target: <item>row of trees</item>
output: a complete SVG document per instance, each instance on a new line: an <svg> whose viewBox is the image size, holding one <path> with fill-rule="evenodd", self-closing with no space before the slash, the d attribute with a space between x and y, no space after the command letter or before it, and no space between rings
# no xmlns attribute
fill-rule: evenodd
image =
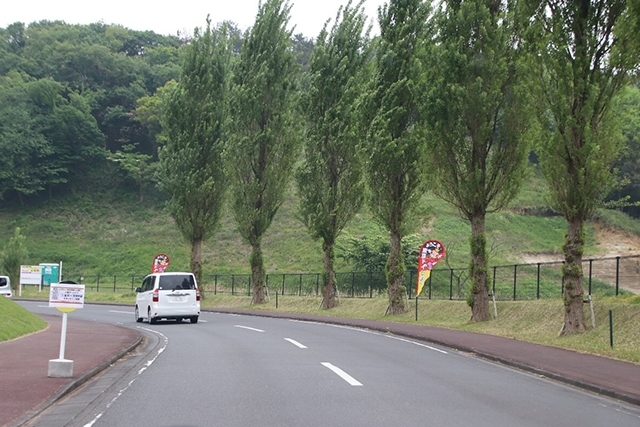
<svg viewBox="0 0 640 427"><path fill-rule="evenodd" d="M471 224L471 320L489 320L485 215L505 207L517 193L525 179L528 155L535 143L555 207L567 218L568 228L565 245L565 334L585 330L582 312L582 259L584 222L603 201L616 180L612 167L620 152L622 135L612 113L614 99L640 62L637 32L640 26L637 2L611 1L446 1L436 10L422 0L392 0L378 11L379 38L369 39L361 4L341 7L330 30L324 27L311 56L305 90L299 95L295 90L297 68L290 46L291 35L287 28L289 4L282 0L269 0L261 6L255 24L245 37L238 58L228 56L226 29L208 27L203 35L196 34L184 64L180 81L167 100L189 118L167 123L167 135L184 126L186 132L215 129L207 140L195 135L184 138L167 136L167 145L161 152L162 175L183 181L178 191L171 191L174 217L188 239L197 245L206 234L193 234L206 212L217 219L222 202L204 203L212 194L222 194L228 184L233 188L231 204L241 235L252 247L253 303L263 303L264 271L260 242L281 203L302 142L301 163L295 175L301 201L299 215L313 236L322 241L325 262L324 308L336 305L332 250L337 236L365 201L378 221L389 230L390 252L386 267L390 314L405 312L404 265L401 242L415 222L417 201L428 189L454 205ZM198 197L203 203L184 202L185 194L198 194L206 180L212 187ZM200 181L187 182L196 170L204 173ZM201 152L215 146L212 158ZM198 255L194 248L194 270L198 270ZM296 116L304 118L305 130L299 126ZM174 163L188 169L173 171ZM206 229L215 229L215 219Z"/></svg>
<svg viewBox="0 0 640 427"><path fill-rule="evenodd" d="M63 141L38 151L29 149L61 133L82 146L54 152L53 158L66 161L28 170L44 174L43 183L62 182L86 164L74 161L95 152L116 161L142 184L156 167L159 187L171 196L167 206L184 236L192 245L191 270L200 275L202 242L213 236L227 197L242 238L252 247L253 303L264 302L264 269L261 242L283 200L288 183L294 177L300 197L299 218L323 245L325 272L322 304L328 309L336 304L333 265L335 239L364 203L389 233L390 252L386 267L390 314L406 311L402 239L415 227L419 197L429 190L454 205L471 226L470 257L472 291L469 297L472 321L489 320L485 215L503 208L516 195L525 179L528 155L533 147L550 186L553 206L567 218L568 230L565 246L565 333L584 331L581 266L584 222L610 192L616 177L613 168L623 141L614 107L619 92L640 61L638 0L558 1L532 0L446 0L436 8L421 0L392 0L378 11L379 36L371 38L361 4L346 4L318 36L314 46L287 29L290 5L284 0L268 0L260 6L254 26L242 36L232 24L208 25L188 40L156 38L117 27L70 27L74 35L30 41L42 29L59 28L55 23L32 24L27 41L19 27L8 28L8 44L3 47L1 97L17 93L9 104L0 103L0 115L19 118L28 125L0 128L0 148L10 153L23 151L44 161ZM131 61L141 68L115 79L110 90L98 82L114 79L106 70ZM13 171L0 177L1 189L26 193L16 182L5 181L19 169L20 155L12 155ZM74 39L87 40L98 36L105 46L55 50ZM47 66L47 58L36 58L37 47L70 64L59 71ZM165 64L163 77L148 72L150 62ZM127 101L96 108L102 100L128 96ZM17 111L5 105L17 105L21 95L24 107ZM44 121L39 107L52 118ZM62 77L73 83L56 85ZM182 49L180 66L175 58Z"/></svg>

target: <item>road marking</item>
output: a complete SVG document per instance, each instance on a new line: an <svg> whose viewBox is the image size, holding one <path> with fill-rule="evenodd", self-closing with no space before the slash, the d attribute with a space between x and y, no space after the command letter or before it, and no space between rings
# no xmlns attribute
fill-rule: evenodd
<svg viewBox="0 0 640 427"><path fill-rule="evenodd" d="M294 340L289 338L285 338L285 340L289 342L302 349L306 349L307 347L300 343Z"/></svg>
<svg viewBox="0 0 640 427"><path fill-rule="evenodd" d="M124 311L112 310L108 310L108 312L115 313L129 314L133 314L135 312L131 311Z"/></svg>
<svg viewBox="0 0 640 427"><path fill-rule="evenodd" d="M292 319L288 320L292 322L303 323L316 324L331 327L342 329L346 329L375 335L383 336L394 339L413 344L433 350L444 354L448 354L448 352L413 340L401 338L401 337L379 332L378 331L368 330L356 327L344 325L330 324L320 322Z"/></svg>
<svg viewBox="0 0 640 427"><path fill-rule="evenodd" d="M120 390L114 398L106 405L103 411L95 416L93 420L83 426L84 427L92 427L115 402L118 398L122 396L137 379L148 367L152 365L160 354L164 352L164 351L168 345L168 337L159 332L149 329L142 327L138 327L138 328L158 335L163 338L164 344L158 351L156 355L146 362L145 366L138 371L138 375L129 382L124 388Z"/></svg>
<svg viewBox="0 0 640 427"><path fill-rule="evenodd" d="M235 327L240 328L246 329L258 332L264 332L264 330L262 330L250 327L239 325L234 325Z"/></svg>
<svg viewBox="0 0 640 427"><path fill-rule="evenodd" d="M448 352L428 345L417 342L412 340L401 338L396 336L386 335L389 339L390 338L404 342L410 343L419 346L427 348L431 350L439 352L444 354L448 354Z"/></svg>
<svg viewBox="0 0 640 427"><path fill-rule="evenodd" d="M326 367L331 370L343 379L353 386L361 386L363 385L345 372L339 368L327 362L322 362L322 365Z"/></svg>

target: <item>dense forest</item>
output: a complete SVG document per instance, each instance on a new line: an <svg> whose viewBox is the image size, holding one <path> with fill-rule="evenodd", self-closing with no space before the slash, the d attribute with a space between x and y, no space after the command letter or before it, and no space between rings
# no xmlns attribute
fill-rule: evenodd
<svg viewBox="0 0 640 427"><path fill-rule="evenodd" d="M160 35L151 31L135 31L120 26L97 23L89 25L72 25L61 22L41 21L28 24L18 22L0 29L0 168L0 197L4 204L35 204L43 197L59 197L69 193L122 191L127 192L154 192L153 163L158 161L160 124L149 99L166 85L179 79L181 66L181 52L191 39ZM299 34L292 37L292 44L303 68L308 61L313 43ZM228 23L235 53L239 53L243 35L233 23Z"/></svg>
<svg viewBox="0 0 640 427"><path fill-rule="evenodd" d="M156 162L161 130L151 98L169 82L179 80L182 49L189 44L189 37L164 36L150 31L135 31L120 26L97 23L86 25L72 25L57 21L41 21L30 23L17 22L0 29L0 174L0 196L4 204L36 203L44 194L48 198L62 196L71 192L109 192L116 188L126 192L155 191L152 173L134 169L136 158L143 169ZM616 163L622 185L609 196L613 201L628 196L632 202L640 201L640 84L636 83L626 88L616 105L624 130L625 144L624 153ZM303 71L300 78L304 81L314 42L300 34L292 36L292 45ZM233 23L229 23L235 53L239 55L243 35ZM640 217L640 207L630 206L622 208L634 217ZM531 160L537 161L536 153L532 151Z"/></svg>

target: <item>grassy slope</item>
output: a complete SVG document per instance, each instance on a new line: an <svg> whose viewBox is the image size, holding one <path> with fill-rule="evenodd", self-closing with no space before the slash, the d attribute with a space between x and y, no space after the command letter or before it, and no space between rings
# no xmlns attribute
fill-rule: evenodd
<svg viewBox="0 0 640 427"><path fill-rule="evenodd" d="M30 312L6 297L0 297L0 342L13 339L23 335L39 331L47 327L47 323L40 317Z"/></svg>
<svg viewBox="0 0 640 427"><path fill-rule="evenodd" d="M26 236L30 263L62 261L65 274L141 275L148 272L153 255L162 252L169 254L172 260L172 270L189 269L189 248L173 225L171 220L158 205L142 205L134 201L112 201L102 204L83 197L50 203L44 203L44 207L0 210L0 241L6 241L18 225ZM421 323L492 333L616 357L638 363L637 349L640 345L637 328L640 303L632 299L615 299L596 305L597 328L579 337L557 338L557 332L561 323L561 303L557 300L499 304L498 320L479 325L468 324L468 307L463 303L430 300L427 304L437 309L425 311L438 314L436 318L427 313ZM544 187L539 178L535 176L512 205L513 209L489 215L487 219L488 241L492 265L518 262L521 253L559 253L567 225L561 217L541 217L516 214L523 207L544 207L543 197ZM312 241L295 217L296 196L291 193L280 210L263 242L265 265L270 273L319 272L322 267L320 244ZM457 216L452 208L440 200L425 195L416 234L422 239L437 238L447 245L451 267L467 267L469 225ZM217 234L204 247L205 273L248 273L249 248L241 240L228 213ZM371 300L343 299L341 306L329 314L382 318L386 302L384 298ZM386 235L365 210L345 230L344 236ZM599 212L599 220L624 229L631 233L640 234L640 223L616 212ZM610 306L616 309L617 345L613 350L608 349L608 335L603 318ZM294 298L284 305L286 310L317 311L318 300ZM228 298L217 296L206 300L206 304L222 306L247 306L248 302L241 297ZM131 304L134 296L105 293L96 296L87 295L87 301L98 299ZM593 227L588 225L586 255L597 255L597 248L593 236ZM338 271L350 271L351 267L338 259ZM408 315L393 320L413 321L413 314L410 309ZM0 322L6 323L5 310L0 309Z"/></svg>
<svg viewBox="0 0 640 427"><path fill-rule="evenodd" d="M190 248L159 204L141 204L134 200L99 202L80 197L52 202L45 202L41 206L16 209L0 209L0 243L11 237L15 227L20 227L27 240L29 255L28 263L63 262L63 273L70 275L144 275L149 269L153 255L164 252L170 256L173 270L188 269ZM539 217L503 211L487 216L488 242L492 265L519 262L518 255L524 252L543 253L559 253L567 226L562 217ZM320 272L322 268L321 245L310 238L306 230L295 217L297 197L291 191L263 240L264 259L268 273ZM470 231L468 223L457 216L455 210L441 200L425 195L415 233L418 240L436 238L442 241L448 249L450 266L466 268L468 262L468 239ZM204 274L248 273L250 248L241 239L228 212L214 237L203 245ZM385 232L364 209L346 228L338 242L344 242L347 236L386 236ZM534 180L514 203L514 207L543 205L541 183ZM600 216L614 225L622 226L640 234L640 221L629 219L613 211ZM596 253L592 227L587 227L587 255ZM352 267L337 258L338 271L351 271Z"/></svg>

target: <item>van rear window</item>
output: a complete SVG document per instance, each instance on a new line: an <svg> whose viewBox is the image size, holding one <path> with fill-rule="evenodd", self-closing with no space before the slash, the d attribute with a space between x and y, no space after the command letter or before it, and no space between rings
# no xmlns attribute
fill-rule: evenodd
<svg viewBox="0 0 640 427"><path fill-rule="evenodd" d="M6 278L2 277L0 277L0 287L4 287L7 286L8 282Z"/></svg>
<svg viewBox="0 0 640 427"><path fill-rule="evenodd" d="M160 276L159 281L159 289L162 290L187 289L196 289L194 278L192 275L167 275L165 276Z"/></svg>

